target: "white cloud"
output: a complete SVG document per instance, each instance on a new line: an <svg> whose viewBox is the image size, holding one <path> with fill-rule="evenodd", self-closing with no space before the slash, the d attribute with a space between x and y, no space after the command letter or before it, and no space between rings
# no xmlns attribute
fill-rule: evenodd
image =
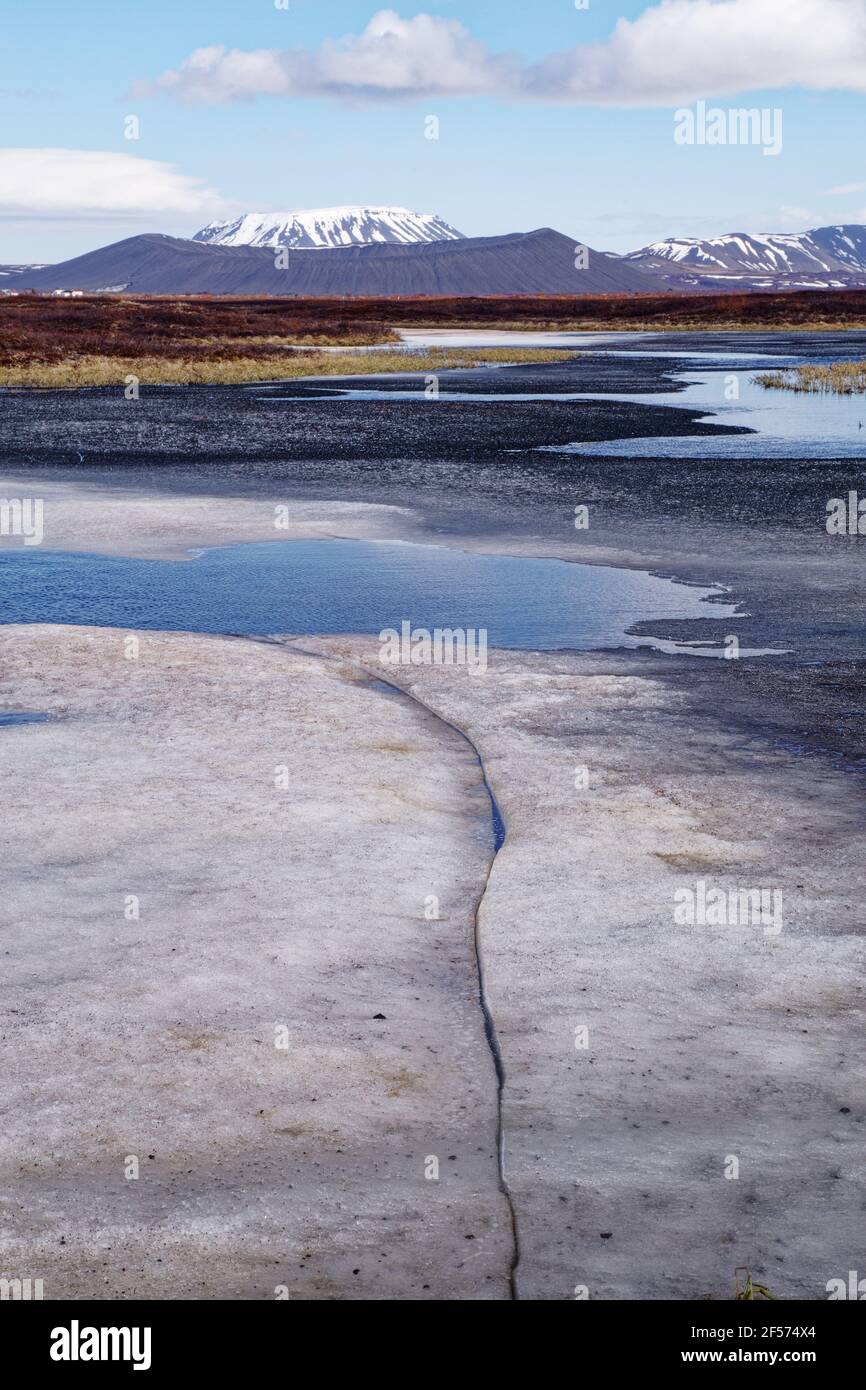
<svg viewBox="0 0 866 1390"><path fill-rule="evenodd" d="M375 14L361 35L325 41L314 54L300 49L243 51L216 46L198 49L176 69L165 73L153 84L139 84L133 91L140 94L163 90L183 101L217 103L269 95L359 98L396 98L477 94L496 90L509 83L517 62L508 55L494 56L457 21L423 14L404 20L395 11L385 10Z"/></svg>
<svg viewBox="0 0 866 1390"><path fill-rule="evenodd" d="M689 103L703 97L733 96L737 93L797 86L815 90L845 89L866 92L866 0L664 0L632 21L619 19L609 40L548 57L525 74L525 88L538 98L583 104L647 106Z"/></svg>
<svg viewBox="0 0 866 1390"><path fill-rule="evenodd" d="M836 186L826 190L823 190L821 196L845 196L857 193L866 192L866 182L855 182L847 184Z"/></svg>
<svg viewBox="0 0 866 1390"><path fill-rule="evenodd" d="M552 54L535 64L525 64L512 54L494 54L457 21L423 14L405 20L391 9L377 13L362 34L324 42L318 50L229 50L220 46L202 48L151 84L138 84L137 93L164 91L182 101L218 103L267 95L377 99L461 96L494 92L508 97L582 105L663 106L751 91L789 87L866 92L866 0L662 0L633 20L619 19L608 39Z"/></svg>
<svg viewBox="0 0 866 1390"><path fill-rule="evenodd" d="M79 219L136 217L153 213L206 214L222 210L226 205L219 195L196 178L181 173L172 165L124 153L54 148L0 148L0 218L52 219L59 217Z"/></svg>

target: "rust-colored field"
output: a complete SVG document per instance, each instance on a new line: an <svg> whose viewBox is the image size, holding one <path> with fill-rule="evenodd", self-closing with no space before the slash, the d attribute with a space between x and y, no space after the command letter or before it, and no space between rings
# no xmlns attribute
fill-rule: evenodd
<svg viewBox="0 0 866 1390"><path fill-rule="evenodd" d="M281 377L284 361L294 363L287 376L335 369L299 359L321 347L386 345L397 342L396 329L410 327L605 330L822 330L866 327L866 290L701 295L439 298L349 298L315 299L88 295L73 299L42 295L0 296L0 385L96 385L143 366L149 380L229 382ZM383 360L376 370L396 370ZM354 371L374 368L362 362Z"/></svg>
<svg viewBox="0 0 866 1390"><path fill-rule="evenodd" d="M866 328L866 290L696 294L625 295L455 298L375 299L335 302L359 324L369 317L397 327L435 326L440 327L542 328L584 330L683 330L696 331ZM324 309L325 301L307 301L309 306Z"/></svg>
<svg viewBox="0 0 866 1390"><path fill-rule="evenodd" d="M315 300L306 304L275 299L232 299L193 297L113 297L97 295L74 299L37 295L0 297L0 365L56 364L76 357L157 358L182 358L198 362L264 358L295 343L310 347L335 342L353 345L392 341L386 322L369 314L360 318L346 313L339 301L324 308Z"/></svg>

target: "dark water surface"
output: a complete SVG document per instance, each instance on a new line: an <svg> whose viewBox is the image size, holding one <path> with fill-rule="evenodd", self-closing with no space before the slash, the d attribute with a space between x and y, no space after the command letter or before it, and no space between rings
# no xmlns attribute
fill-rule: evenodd
<svg viewBox="0 0 866 1390"><path fill-rule="evenodd" d="M212 549L187 562L130 559L34 550L0 552L0 623L39 622L144 629L250 634L375 633L408 620L414 627L486 628L489 645L529 649L590 648L646 645L648 638L629 638L626 631L639 620L731 618L731 605L702 601L711 592L635 571L571 564L560 561L473 553L444 547L345 540L310 540L244 545Z"/></svg>

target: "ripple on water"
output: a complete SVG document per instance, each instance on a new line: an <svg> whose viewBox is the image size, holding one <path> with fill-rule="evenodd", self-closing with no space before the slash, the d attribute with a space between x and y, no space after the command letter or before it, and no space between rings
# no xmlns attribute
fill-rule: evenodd
<svg viewBox="0 0 866 1390"><path fill-rule="evenodd" d="M652 644L652 638L628 636L636 622L720 619L729 625L736 612L717 592L638 571L404 543L326 539L276 542L212 549L189 563L38 551L0 553L0 622L38 622L249 635L374 633L408 622L413 629L486 629L488 645L533 650L568 648L581 650Z"/></svg>

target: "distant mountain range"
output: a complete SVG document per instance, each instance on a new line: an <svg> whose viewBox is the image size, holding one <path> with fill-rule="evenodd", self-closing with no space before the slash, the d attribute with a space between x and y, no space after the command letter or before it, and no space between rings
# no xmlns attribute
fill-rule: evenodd
<svg viewBox="0 0 866 1390"><path fill-rule="evenodd" d="M348 206L286 213L248 213L233 221L213 222L195 234L193 240L211 245L309 249L334 248L371 244L410 244L462 239L462 233L434 214L418 214L401 207Z"/></svg>
<svg viewBox="0 0 866 1390"><path fill-rule="evenodd" d="M653 243L627 255L625 259L649 271L660 274L673 286L679 283L691 283L696 287L723 287L722 280L749 282L752 288L783 288L795 281L816 288L827 288L866 284L866 226L853 224L824 227L800 234L755 234L735 233L711 239L673 238Z"/></svg>
<svg viewBox="0 0 866 1390"><path fill-rule="evenodd" d="M674 238L656 242L623 256L593 250L550 228L495 237L466 237L435 214L416 214L405 208L357 206L279 214L248 213L234 220L210 223L189 240L153 233L134 236L54 266L0 266L0 294L23 290L190 294L291 295L425 295L616 294L866 287L866 225L836 225L798 234L759 235L736 233L710 239Z"/></svg>

